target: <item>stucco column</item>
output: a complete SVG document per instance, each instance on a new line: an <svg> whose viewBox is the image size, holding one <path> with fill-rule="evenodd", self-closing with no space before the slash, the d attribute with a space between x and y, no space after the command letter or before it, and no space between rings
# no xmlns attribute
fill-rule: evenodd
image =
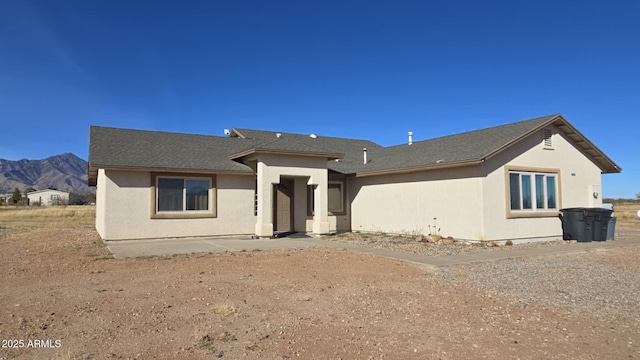
<svg viewBox="0 0 640 360"><path fill-rule="evenodd" d="M268 168L264 163L259 161L257 164L257 216L255 228L255 235L262 237L273 237L272 201L272 189L273 187L268 172Z"/></svg>
<svg viewBox="0 0 640 360"><path fill-rule="evenodd" d="M314 190L314 205L313 228L313 234L326 234L330 233L330 224L328 218L328 182L327 175L321 178L315 177L314 179L317 185Z"/></svg>

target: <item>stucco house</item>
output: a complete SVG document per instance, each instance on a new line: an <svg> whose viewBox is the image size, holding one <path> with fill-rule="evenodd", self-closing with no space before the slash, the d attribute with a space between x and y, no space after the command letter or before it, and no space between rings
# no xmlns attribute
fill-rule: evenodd
<svg viewBox="0 0 640 360"><path fill-rule="evenodd" d="M296 232L324 234L340 231L361 231L409 234L424 234L436 231L445 236L471 240L544 240L561 238L562 234L558 213L560 208L601 206L601 173L620 173L620 168L561 115L557 114L424 141L409 142L385 148L372 141L234 128L225 137L99 127L90 128L89 185L97 186L96 228L104 240L232 235L241 234L270 237L279 232Z"/></svg>
<svg viewBox="0 0 640 360"><path fill-rule="evenodd" d="M45 189L43 190L35 191L27 193L28 203L31 205L52 206L55 205L64 205L68 204L69 198L69 193L62 191L50 189Z"/></svg>

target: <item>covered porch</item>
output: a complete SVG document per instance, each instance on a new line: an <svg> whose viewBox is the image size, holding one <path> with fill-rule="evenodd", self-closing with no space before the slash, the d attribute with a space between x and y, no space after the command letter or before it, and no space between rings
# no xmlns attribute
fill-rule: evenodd
<svg viewBox="0 0 640 360"><path fill-rule="evenodd" d="M255 202L254 216L256 216L255 237L273 237L275 233L288 232L301 232L319 235L332 233L336 231L336 222L335 217L329 217L328 196L328 190L329 184L327 162L331 160L341 158L342 154L332 153L315 149L299 149L295 150L254 148L239 154L233 155L232 159L242 162L252 167L256 175ZM290 144L277 144L281 147L285 147Z"/></svg>

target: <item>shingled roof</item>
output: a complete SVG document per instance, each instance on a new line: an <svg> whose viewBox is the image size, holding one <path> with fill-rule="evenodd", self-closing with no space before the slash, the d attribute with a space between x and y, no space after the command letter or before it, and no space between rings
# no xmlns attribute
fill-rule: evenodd
<svg viewBox="0 0 640 360"><path fill-rule="evenodd" d="M245 149L249 146L256 146L261 141L255 140L243 140L235 138L152 131L113 128L92 126L90 130L89 171L89 185L95 185L98 168L133 168L175 170L190 172L217 171L247 173L253 173L250 167L230 159L229 156Z"/></svg>
<svg viewBox="0 0 640 360"><path fill-rule="evenodd" d="M410 145L405 144L375 150L369 155L370 160L367 165L363 165L350 169L359 176L363 176L391 172L407 172L430 168L458 166L477 164L493 156L524 138L552 124L559 128L569 139L573 140L575 146L591 157L592 161L601 168L603 173L616 173L622 170L618 166L574 127L560 113L499 126L416 142Z"/></svg>
<svg viewBox="0 0 640 360"><path fill-rule="evenodd" d="M239 159L245 156L256 153L265 153L286 154L323 157L330 160L342 158L344 154L331 150L322 148L288 138L283 138L280 133L275 139L262 143L230 156L231 159ZM250 140L261 140L259 139L240 139L241 141Z"/></svg>
<svg viewBox="0 0 640 360"><path fill-rule="evenodd" d="M353 170L362 174L388 171L411 170L424 167L449 166L453 164L463 164L478 163L505 147L527 135L547 125L556 115L551 115L504 125L421 141L415 142L411 145L405 144L389 147L371 153L370 162L366 165Z"/></svg>
<svg viewBox="0 0 640 360"><path fill-rule="evenodd" d="M89 171L89 184L95 186L98 168L143 169L152 169L160 171L207 172L223 172L254 173L250 167L235 160L254 152L265 152L297 154L309 156L322 156L328 159L341 159L341 163L331 162L340 165L353 162L354 150L361 154L362 146L381 147L371 141L323 137L312 138L304 135L263 131L251 131L251 136L239 136L236 128L231 136L227 137L201 135L92 126L90 130Z"/></svg>
<svg viewBox="0 0 640 360"><path fill-rule="evenodd" d="M264 152L326 157L329 161L328 168L339 173L363 176L394 172L407 172L447 166L461 166L477 164L507 148L522 139L552 124L559 129L605 173L621 172L618 166L565 119L560 114L556 114L494 127L402 145L383 147L371 141L246 129L233 129L229 137L210 136L164 132L109 128L92 126L90 132L89 175L90 186L95 184L98 168L137 168L192 172L223 172L252 173L252 169L236 160L253 153ZM369 162L363 163L363 148L367 148Z"/></svg>
<svg viewBox="0 0 640 360"><path fill-rule="evenodd" d="M303 143L329 150L343 154L342 158L337 161L332 161L328 163L328 168L333 171L346 174L353 173L358 166L363 164L363 149L367 148L368 151L376 149L384 149L380 144L367 140L342 138L336 137L329 137L312 134L307 135L291 133L237 128L234 128L231 133L231 137L256 140L256 139L265 140L276 138L277 134L281 134L281 139L289 139L299 143Z"/></svg>

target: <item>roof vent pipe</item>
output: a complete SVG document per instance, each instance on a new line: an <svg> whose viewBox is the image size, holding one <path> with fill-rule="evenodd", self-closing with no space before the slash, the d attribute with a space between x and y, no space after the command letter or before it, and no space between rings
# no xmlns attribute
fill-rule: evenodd
<svg viewBox="0 0 640 360"><path fill-rule="evenodd" d="M367 158L367 148L363 148L363 163L366 165L368 161Z"/></svg>
<svg viewBox="0 0 640 360"><path fill-rule="evenodd" d="M283 135L280 133L276 133L276 137L279 138Z"/></svg>
<svg viewBox="0 0 640 360"><path fill-rule="evenodd" d="M412 145L413 141L412 139L413 133L414 132L410 131L408 133L408 145Z"/></svg>

